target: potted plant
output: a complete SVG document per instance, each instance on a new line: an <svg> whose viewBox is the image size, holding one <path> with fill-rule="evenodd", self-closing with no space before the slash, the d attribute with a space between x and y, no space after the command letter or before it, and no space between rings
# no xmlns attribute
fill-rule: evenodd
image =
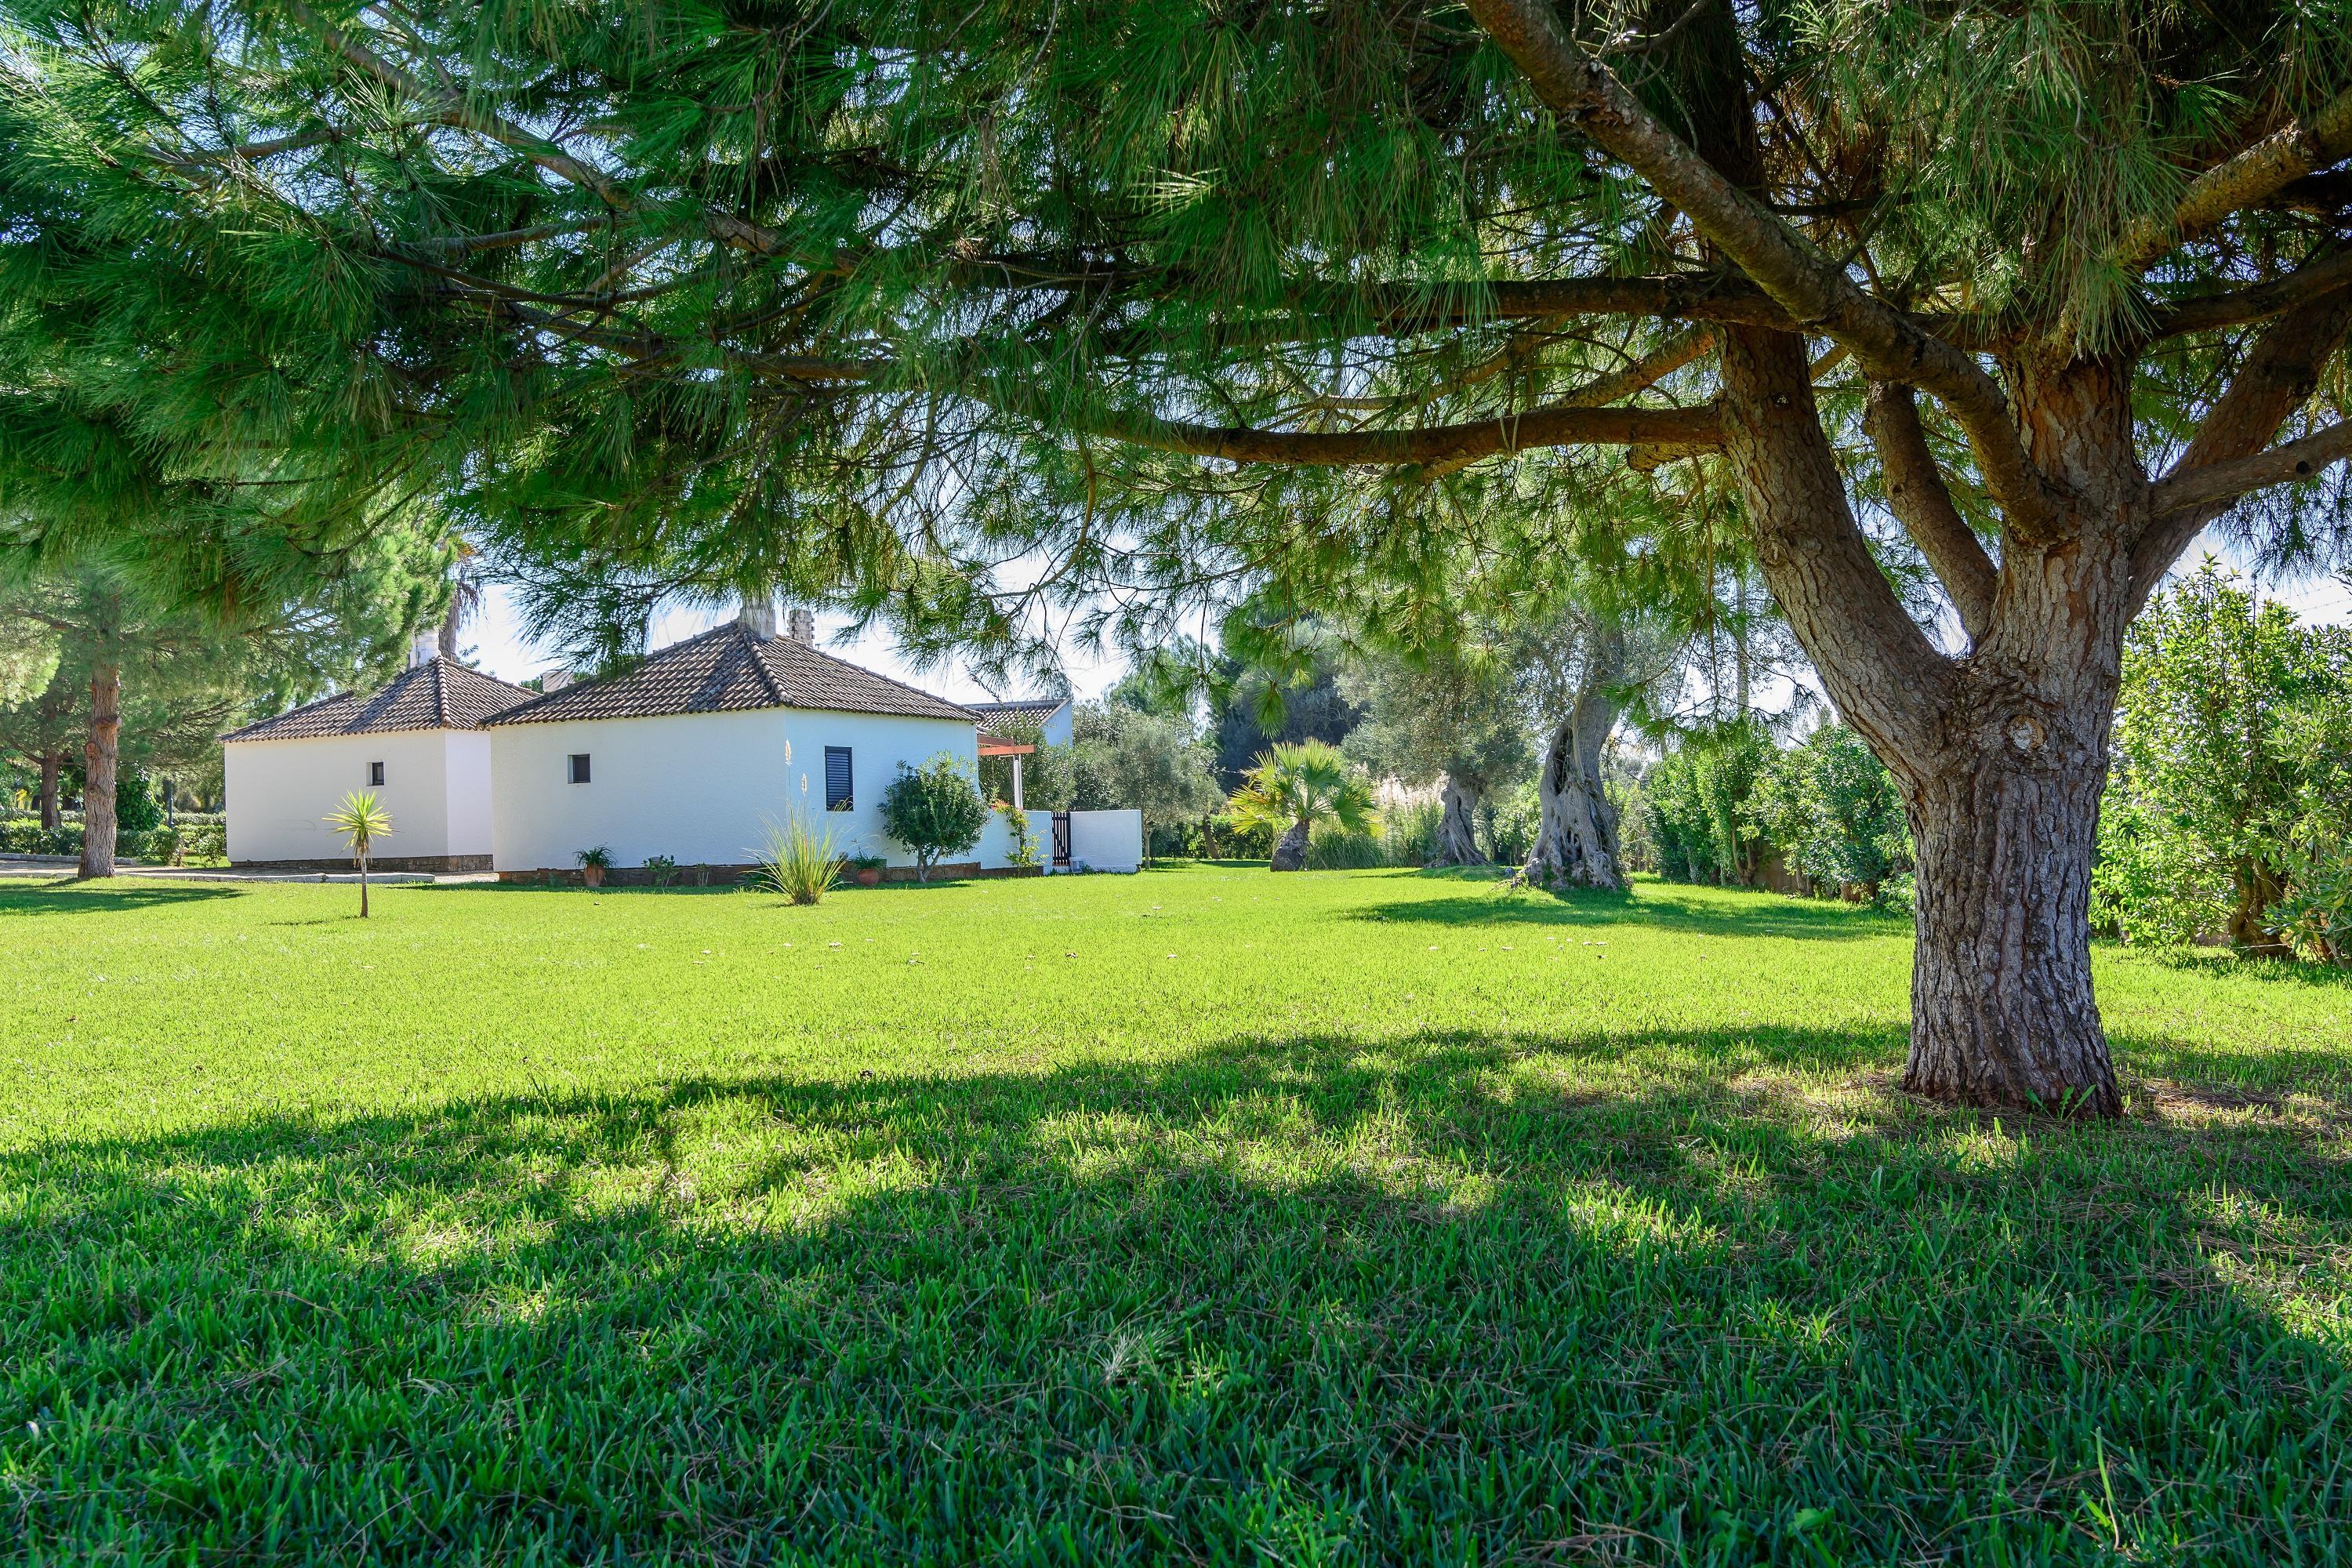
<svg viewBox="0 0 2352 1568"><path fill-rule="evenodd" d="M885 857L874 855L861 855L851 858L850 862L856 880L860 886L872 887L878 885L887 864Z"/></svg>
<svg viewBox="0 0 2352 1568"><path fill-rule="evenodd" d="M591 889L600 888L612 863L611 852L607 847L598 846L575 852L575 859L580 866L584 885Z"/></svg>

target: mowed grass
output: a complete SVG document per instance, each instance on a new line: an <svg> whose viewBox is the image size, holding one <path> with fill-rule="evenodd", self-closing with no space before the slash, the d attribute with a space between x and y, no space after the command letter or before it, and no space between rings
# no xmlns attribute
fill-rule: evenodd
<svg viewBox="0 0 2352 1568"><path fill-rule="evenodd" d="M2099 983L2134 1111L2109 1129L1942 1112L1899 1094L1910 934L1903 923L1846 908L1651 884L1626 899L1554 899L1454 877L1198 868L1148 875L846 891L811 910L742 893L386 888L363 924L347 886L0 886L0 1553L37 1562L612 1563L2352 1562L2352 986L2321 972L2102 952Z"/></svg>

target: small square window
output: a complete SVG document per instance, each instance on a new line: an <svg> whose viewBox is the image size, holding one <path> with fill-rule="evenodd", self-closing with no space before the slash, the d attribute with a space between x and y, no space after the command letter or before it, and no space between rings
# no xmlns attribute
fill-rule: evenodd
<svg viewBox="0 0 2352 1568"><path fill-rule="evenodd" d="M826 811L847 812L853 809L851 749L844 747L825 747L824 752L825 773L825 807Z"/></svg>
<svg viewBox="0 0 2352 1568"><path fill-rule="evenodd" d="M372 786L383 786L385 782L385 763L380 760L368 763L367 773L367 782Z"/></svg>
<svg viewBox="0 0 2352 1568"><path fill-rule="evenodd" d="M574 753L569 755L569 782L574 784L585 784L591 781L591 763L590 753Z"/></svg>

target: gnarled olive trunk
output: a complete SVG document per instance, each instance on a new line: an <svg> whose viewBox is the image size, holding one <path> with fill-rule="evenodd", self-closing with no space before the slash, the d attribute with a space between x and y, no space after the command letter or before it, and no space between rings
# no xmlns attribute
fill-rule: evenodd
<svg viewBox="0 0 2352 1568"><path fill-rule="evenodd" d="M2275 866L2251 856L2240 863L2233 870L2233 901L2228 933L2232 945L2243 954L2284 958L2291 955L2291 949L2263 924L2267 910L2286 894L2285 879Z"/></svg>
<svg viewBox="0 0 2352 1568"><path fill-rule="evenodd" d="M1270 869L1277 872L1302 870L1305 867L1311 828L1311 820L1303 816L1287 828L1276 845L1270 863Z"/></svg>
<svg viewBox="0 0 2352 1568"><path fill-rule="evenodd" d="M1479 849L1475 838L1474 816L1476 795L1450 773L1445 779L1441 794L1441 816L1437 840L1428 863L1432 867L1487 865L1488 858Z"/></svg>
<svg viewBox="0 0 2352 1568"><path fill-rule="evenodd" d="M1583 676L1570 712L1555 726L1546 744L1538 777L1539 816L1537 837L1521 875L1528 882L1554 887L1577 886L1622 890L1625 886L1615 809L1605 795L1601 771L1602 755L1621 709L1613 689L1624 680L1626 656L1622 628L1603 619L1592 630Z"/></svg>
<svg viewBox="0 0 2352 1568"><path fill-rule="evenodd" d="M115 814L120 728L121 666L110 658L94 664L90 683L91 710L89 738L85 747L85 784L83 795L83 841L78 875L84 879L110 877L114 873L116 837Z"/></svg>

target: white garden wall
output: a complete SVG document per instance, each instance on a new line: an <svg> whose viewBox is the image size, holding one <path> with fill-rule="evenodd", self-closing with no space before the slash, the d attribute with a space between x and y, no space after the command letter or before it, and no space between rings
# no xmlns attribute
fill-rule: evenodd
<svg viewBox="0 0 2352 1568"><path fill-rule="evenodd" d="M843 854L882 854L892 865L911 865L912 857L880 831L879 801L901 763L919 764L944 751L976 764L977 742L971 724L953 721L795 710L761 710L490 726L494 865L500 872L571 868L580 849L604 845L618 867L639 867L649 855L667 855L681 864L741 865L750 861L762 842L765 823L805 812L810 821L833 827ZM824 751L830 745L852 750L852 810L825 812ZM590 783L568 784L568 757L590 755Z"/></svg>
<svg viewBox="0 0 2352 1568"><path fill-rule="evenodd" d="M1071 812L1071 858L1073 870L1134 872L1140 868L1142 858L1142 821L1139 809L1117 809ZM1050 826L1045 847L1050 857Z"/></svg>
<svg viewBox="0 0 2352 1568"><path fill-rule="evenodd" d="M486 737L476 732L431 730L363 735L234 742L225 745L226 850L232 863L319 862L347 858L341 837L321 821L352 791L373 789L394 820L394 833L376 848L378 856L391 861L489 855L489 753ZM369 784L368 763L383 762L386 780L380 787Z"/></svg>

